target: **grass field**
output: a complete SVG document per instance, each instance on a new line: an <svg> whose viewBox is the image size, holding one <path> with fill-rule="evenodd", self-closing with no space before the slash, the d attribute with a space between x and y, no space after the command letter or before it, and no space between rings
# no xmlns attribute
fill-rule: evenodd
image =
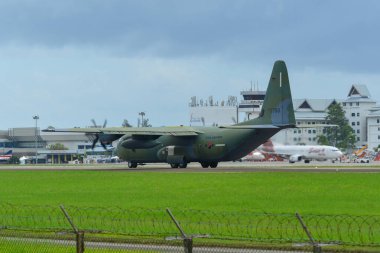
<svg viewBox="0 0 380 253"><path fill-rule="evenodd" d="M147 208L169 208L192 209L219 211L242 211L246 210L259 212L290 213L299 212L303 214L356 214L360 215L375 214L380 214L380 186L380 174L376 173L209 173L158 173L144 172L126 173L122 171L0 171L0 202L5 203L35 205L65 205L106 207L113 206L128 208L142 207Z"/></svg>

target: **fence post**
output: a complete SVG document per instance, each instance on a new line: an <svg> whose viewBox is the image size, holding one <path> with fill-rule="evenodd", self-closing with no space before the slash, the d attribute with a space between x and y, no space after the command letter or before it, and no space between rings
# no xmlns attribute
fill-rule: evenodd
<svg viewBox="0 0 380 253"><path fill-rule="evenodd" d="M84 244L84 233L83 231L79 231L78 229L73 222L71 218L65 209L63 205L60 205L60 208L68 221L70 224L73 230L76 235L76 252L79 253L83 253L85 249Z"/></svg>
<svg viewBox="0 0 380 253"><path fill-rule="evenodd" d="M177 220L176 220L174 216L171 212L169 208L166 209L166 210L169 215L170 216L172 220L175 224L177 228L180 232L182 236L184 247L184 252L187 253L192 253L193 246L193 242L192 237L188 237L185 233L184 231Z"/></svg>
<svg viewBox="0 0 380 253"><path fill-rule="evenodd" d="M302 226L304 231L308 237L313 247L313 253L322 253L322 249L320 245L316 242L312 236L312 235L308 228L304 222L301 216L297 213L296 212L296 216L299 221L300 222Z"/></svg>
<svg viewBox="0 0 380 253"><path fill-rule="evenodd" d="M184 247L185 253L192 253L193 246L193 242L192 238L184 238L183 243L184 241Z"/></svg>
<svg viewBox="0 0 380 253"><path fill-rule="evenodd" d="M84 251L84 233L85 232L81 231L76 234L76 252L79 253L83 253Z"/></svg>

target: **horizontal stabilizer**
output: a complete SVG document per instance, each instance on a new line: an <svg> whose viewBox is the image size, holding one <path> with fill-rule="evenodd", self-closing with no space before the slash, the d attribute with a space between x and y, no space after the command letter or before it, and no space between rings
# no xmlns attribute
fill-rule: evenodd
<svg viewBox="0 0 380 253"><path fill-rule="evenodd" d="M276 129L280 128L278 126L270 125L235 125L231 126L221 126L218 128L235 129Z"/></svg>
<svg viewBox="0 0 380 253"><path fill-rule="evenodd" d="M314 124L310 125L298 125L294 128L318 128L333 127L338 127L338 125L332 124Z"/></svg>

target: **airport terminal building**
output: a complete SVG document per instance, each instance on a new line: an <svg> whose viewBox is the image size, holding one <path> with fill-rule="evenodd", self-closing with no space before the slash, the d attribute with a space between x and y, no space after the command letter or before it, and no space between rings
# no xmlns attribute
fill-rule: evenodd
<svg viewBox="0 0 380 253"><path fill-rule="evenodd" d="M48 163L53 164L68 163L69 161L82 160L84 156L92 152L91 145L92 147L92 142L89 137L81 133L59 133L41 132L39 128L31 127L27 127L25 128L12 128L8 130L0 131L0 152L5 153L10 150L12 150L14 155L20 157L25 156L30 157L33 164L37 158L38 163ZM57 143L62 144L65 148L62 150L52 150L48 147L52 145L56 145Z"/></svg>

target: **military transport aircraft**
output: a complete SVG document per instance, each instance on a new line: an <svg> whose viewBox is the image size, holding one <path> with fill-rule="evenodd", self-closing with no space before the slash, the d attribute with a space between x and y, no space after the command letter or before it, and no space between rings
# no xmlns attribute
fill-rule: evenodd
<svg viewBox="0 0 380 253"><path fill-rule="evenodd" d="M238 160L256 148L282 129L295 127L295 119L287 69L284 61L275 61L273 68L262 109L258 118L250 120L230 126L208 127L188 127L184 126L172 127L146 127L136 128L132 127L122 128L98 128L46 129L42 131L59 132L81 132L95 136L93 146L99 141L102 146L119 140L113 154L121 159L127 161L130 168L136 168L139 164L165 162L170 164L174 168L186 168L189 162L199 162L203 168L211 167L215 169L220 161L227 161Z"/></svg>

